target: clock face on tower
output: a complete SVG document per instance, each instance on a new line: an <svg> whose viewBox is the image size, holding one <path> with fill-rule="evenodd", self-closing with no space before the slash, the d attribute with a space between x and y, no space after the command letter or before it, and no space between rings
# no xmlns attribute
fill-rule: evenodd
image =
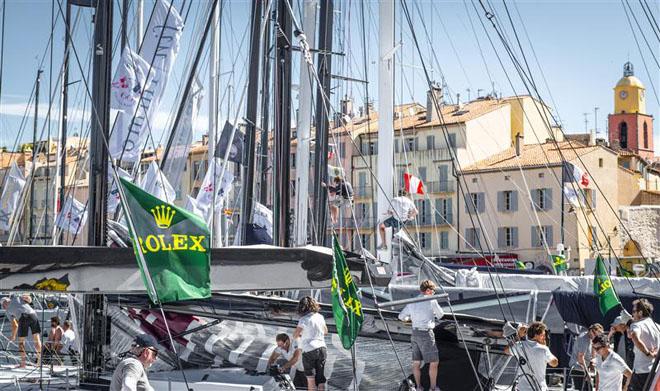
<svg viewBox="0 0 660 391"><path fill-rule="evenodd" d="M623 90L621 92L620 90L619 96L621 99L625 99L629 96L628 95L627 91Z"/></svg>

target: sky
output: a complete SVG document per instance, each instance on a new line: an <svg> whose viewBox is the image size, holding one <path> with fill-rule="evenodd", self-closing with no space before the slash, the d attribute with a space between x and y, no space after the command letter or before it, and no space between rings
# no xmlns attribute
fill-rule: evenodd
<svg viewBox="0 0 660 391"><path fill-rule="evenodd" d="M598 137L605 137L607 115L613 111L613 87L620 78L625 61L632 61L636 75L647 87L647 113L659 117L658 99L651 86L652 83L660 93L660 70L651 53L660 59L660 41L654 35L638 1L626 0L621 1L506 1L516 31L511 28L503 2L495 0L485 2L510 41L517 33L543 99L550 105L567 133L584 132L586 112L587 128L594 129L594 108L598 106L597 121ZM421 50L421 58L404 17L400 1L395 2L395 41L401 44L396 53L395 103L416 101L424 104L427 86L421 67L422 57L433 79L440 82L443 76L452 102L459 93L463 102L495 88L499 95L527 94L491 25L476 1L406 0ZM49 129L54 138L58 132L59 94L56 85L62 61L64 30L57 0L7 0L2 85L0 90L0 146L14 147L18 134L20 143L32 139L33 107L28 105L34 80L42 58L43 73L40 92L38 138L44 138ZM336 0L333 74L368 80L369 99L377 101L378 2L365 2L367 75L364 72L362 23L360 18L363 3L357 0ZM246 82L250 2L246 0L223 1L220 69L221 121L228 117L241 119L240 93ZM164 143L163 136L176 110L177 92L187 76L190 60L200 36L208 0L175 0L174 5L187 20L174 72L156 117L155 144ZM73 35L78 59L72 57L70 82L81 81L70 86L69 134L84 133L88 126L89 102L83 107L93 27L91 9L74 10L74 18L79 12L76 30ZM354 99L356 108L365 101L365 84L333 80L333 100L335 105L344 94ZM637 29L636 32L642 50L641 56L623 8L626 1L632 9L648 41L648 47ZM207 131L208 105L206 97L195 127L195 140ZM208 49L205 49L198 76L204 85L208 87ZM294 109L298 95L299 54L293 56ZM52 77L49 44L52 6L57 20L54 31ZM49 88L54 92L52 121L45 121L49 106ZM657 20L660 20L659 2L648 2ZM300 0L292 0L294 10L300 23ZM148 17L154 0L145 0L145 18ZM116 1L115 34L119 31L118 2ZM133 26L134 0L131 0L130 25ZM660 126L656 122L654 137L660 137ZM646 72L642 59L645 60L651 75Z"/></svg>

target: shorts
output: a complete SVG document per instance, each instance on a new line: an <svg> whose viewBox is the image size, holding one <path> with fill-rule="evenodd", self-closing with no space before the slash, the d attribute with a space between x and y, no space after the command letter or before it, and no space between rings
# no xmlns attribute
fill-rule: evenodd
<svg viewBox="0 0 660 391"><path fill-rule="evenodd" d="M302 357L304 372L306 377L314 377L317 385L320 384L326 383L326 379L324 375L324 369L327 357L327 351L325 347L321 347L308 352L303 352Z"/></svg>
<svg viewBox="0 0 660 391"><path fill-rule="evenodd" d="M303 371L297 370L296 369L295 374L293 380L294 386L299 389L303 389L307 388L307 382L306 377Z"/></svg>
<svg viewBox="0 0 660 391"><path fill-rule="evenodd" d="M403 225L403 223L394 217L392 216L383 221L383 225L386 227L391 227L395 230L400 230Z"/></svg>
<svg viewBox="0 0 660 391"><path fill-rule="evenodd" d="M29 333L28 330L31 330L32 335L41 333L41 329L37 315L33 313L34 314L22 314L18 321L18 332L17 334L19 338L23 338L27 337Z"/></svg>
<svg viewBox="0 0 660 391"><path fill-rule="evenodd" d="M336 197L330 201L331 205L339 208L340 207L348 206L352 205L352 199L348 199L343 197Z"/></svg>
<svg viewBox="0 0 660 391"><path fill-rule="evenodd" d="M643 391L646 380L649 374L650 373L633 373L628 389L631 391Z"/></svg>
<svg viewBox="0 0 660 391"><path fill-rule="evenodd" d="M434 333L432 329L427 330L413 329L411 337L412 355L412 361L424 361L425 363L438 362L439 360L439 353L436 345Z"/></svg>

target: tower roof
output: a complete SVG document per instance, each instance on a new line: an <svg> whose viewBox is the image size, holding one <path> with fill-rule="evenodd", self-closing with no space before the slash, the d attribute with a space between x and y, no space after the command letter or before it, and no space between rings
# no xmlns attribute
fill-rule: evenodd
<svg viewBox="0 0 660 391"><path fill-rule="evenodd" d="M617 84L616 87L624 87L628 86L632 87L645 88L641 81L636 77L632 75L630 76L625 76L620 79Z"/></svg>

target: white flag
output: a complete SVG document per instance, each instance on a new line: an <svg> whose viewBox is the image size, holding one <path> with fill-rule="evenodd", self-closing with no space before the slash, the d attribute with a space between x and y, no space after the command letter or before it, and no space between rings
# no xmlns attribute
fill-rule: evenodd
<svg viewBox="0 0 660 391"><path fill-rule="evenodd" d="M581 197L580 196L576 190L571 184L572 183L565 183L563 187L564 194L567 201L572 205L576 207L577 207L581 206L579 201Z"/></svg>
<svg viewBox="0 0 660 391"><path fill-rule="evenodd" d="M115 181L114 175L111 168L109 168L108 173L108 183L110 184L109 189L107 203L107 213L114 214L117 208L120 203L120 199L119 190ZM130 174L121 168L117 167L117 172L119 177L130 181L132 178Z"/></svg>
<svg viewBox="0 0 660 391"><path fill-rule="evenodd" d="M111 136L109 149L112 158L133 162L140 160L141 150L150 128L153 132L153 121L154 115L157 111L171 72L172 66L179 50L179 44L183 27L183 21L176 9L164 0L158 0L146 32L140 55L150 65L153 72L139 103L136 111L120 111Z"/></svg>
<svg viewBox="0 0 660 391"><path fill-rule="evenodd" d="M6 178L0 199L0 230L10 231L12 214L18 209L21 194L26 182L25 178L15 162L12 162L12 164Z"/></svg>
<svg viewBox="0 0 660 391"><path fill-rule="evenodd" d="M221 179L220 175L222 174L222 160L219 158L214 158L211 163L205 175L202 185L196 198L197 206L204 214L206 221L210 221L211 207L210 207L213 201L214 190L217 189L216 193L216 203L218 203L220 199L224 199L232 189L232 184L234 180L234 175L228 170L225 171Z"/></svg>
<svg viewBox="0 0 660 391"><path fill-rule="evenodd" d="M187 198L187 202L185 208L187 210L205 220L205 216L204 211L201 210L198 205L196 199L188 195Z"/></svg>
<svg viewBox="0 0 660 391"><path fill-rule="evenodd" d="M148 76L150 69L149 64L141 57L127 46L124 50L121 57L111 85L111 108L114 109L128 112L132 115L137 108L139 99L142 94L147 88L148 84L151 80Z"/></svg>
<svg viewBox="0 0 660 391"><path fill-rule="evenodd" d="M73 234L77 234L86 222L87 216L87 211L85 205L75 199L73 196L67 198L57 218L56 222L56 226Z"/></svg>
<svg viewBox="0 0 660 391"><path fill-rule="evenodd" d="M273 215L272 211L265 206L260 203L256 202L255 203L253 218L253 223L258 226L267 230L267 232L272 239L273 235Z"/></svg>
<svg viewBox="0 0 660 391"><path fill-rule="evenodd" d="M176 192L160 169L155 161L152 161L149 166L147 171L141 181L140 186L143 190L160 199L168 203L173 203L176 197Z"/></svg>

